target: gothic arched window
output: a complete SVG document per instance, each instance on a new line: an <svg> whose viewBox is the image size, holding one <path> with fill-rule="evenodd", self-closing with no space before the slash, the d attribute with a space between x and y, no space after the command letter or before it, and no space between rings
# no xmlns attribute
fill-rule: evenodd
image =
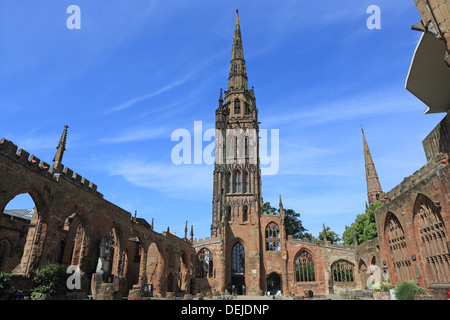
<svg viewBox="0 0 450 320"><path fill-rule="evenodd" d="M249 139L247 135L245 138L245 158L248 159L249 157Z"/></svg>
<svg viewBox="0 0 450 320"><path fill-rule="evenodd" d="M248 208L249 207L245 206L243 208L243 221L245 221L243 222L248 221Z"/></svg>
<svg viewBox="0 0 450 320"><path fill-rule="evenodd" d="M231 221L232 217L232 211L231 206L227 206L226 212L227 216L226 219L228 219L228 221Z"/></svg>
<svg viewBox="0 0 450 320"><path fill-rule="evenodd" d="M234 114L240 114L241 112L241 108L240 101L239 99L235 99L234 104Z"/></svg>
<svg viewBox="0 0 450 320"><path fill-rule="evenodd" d="M295 262L295 278L297 282L311 282L315 281L315 272L314 263L312 255L308 252L302 249L297 255Z"/></svg>
<svg viewBox="0 0 450 320"><path fill-rule="evenodd" d="M234 192L239 193L241 193L241 175L240 171L236 171L235 173L234 182Z"/></svg>
<svg viewBox="0 0 450 320"><path fill-rule="evenodd" d="M249 191L249 176L247 172L244 173L243 184L243 191L244 193L248 193Z"/></svg>
<svg viewBox="0 0 450 320"><path fill-rule="evenodd" d="M231 193L232 191L232 177L231 173L228 173L227 176L227 193Z"/></svg>
<svg viewBox="0 0 450 320"><path fill-rule="evenodd" d="M351 263L345 260L339 260L335 262L334 262L331 268L332 270L333 278L335 282L353 282L354 280L354 265Z"/></svg>
<svg viewBox="0 0 450 320"><path fill-rule="evenodd" d="M406 281L413 280L413 276L411 270L411 262L409 258L410 256L407 248L407 244L405 239L405 235L400 223L394 214L391 213L390 216L387 227L387 236L395 273L398 281Z"/></svg>
<svg viewBox="0 0 450 320"><path fill-rule="evenodd" d="M245 271L245 251L243 245L239 242L238 242L232 247L231 256L231 269L232 275L244 275Z"/></svg>
<svg viewBox="0 0 450 320"><path fill-rule="evenodd" d="M419 239L422 243L426 262L430 272L432 282L450 282L450 254L448 244L447 232L443 221L438 212L438 208L434 204L429 198L422 196L423 200L418 203L415 216Z"/></svg>
<svg viewBox="0 0 450 320"><path fill-rule="evenodd" d="M265 232L266 238L266 250L269 251L279 251L280 249L280 234L279 227L276 223L272 222L267 225Z"/></svg>
<svg viewBox="0 0 450 320"><path fill-rule="evenodd" d="M208 277L212 277L213 275L213 258L211 253L208 249L204 248L198 253L197 258L197 277L202 278Z"/></svg>

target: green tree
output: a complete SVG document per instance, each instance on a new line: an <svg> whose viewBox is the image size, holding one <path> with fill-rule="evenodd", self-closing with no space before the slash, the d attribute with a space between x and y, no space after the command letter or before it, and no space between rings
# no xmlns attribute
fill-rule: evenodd
<svg viewBox="0 0 450 320"><path fill-rule="evenodd" d="M338 234L333 231L330 230L330 227L326 227L326 229L325 231L327 240L333 243L337 243L337 242L341 241L341 239ZM320 232L318 237L322 242L324 239L324 231L323 231L321 232Z"/></svg>
<svg viewBox="0 0 450 320"><path fill-rule="evenodd" d="M296 212L292 209L284 209L285 217L285 223L286 233L292 236L297 239L305 238L305 236L310 234L304 233L308 230L304 228L300 219L300 213ZM270 202L265 202L263 205L263 211L269 214L275 214L279 213L279 209L277 209L271 206Z"/></svg>
<svg viewBox="0 0 450 320"><path fill-rule="evenodd" d="M355 220L350 226L345 226L345 230L343 234L343 240L345 244L350 245L354 244L354 235L358 244L361 244L365 242L373 239L377 237L377 231L375 217L375 211L381 207L381 203L378 199L375 203L371 203L365 214L358 214Z"/></svg>
<svg viewBox="0 0 450 320"><path fill-rule="evenodd" d="M39 268L39 269L34 272L33 283L33 293L37 293L41 294L45 296L56 296L65 292L66 288L66 281L67 277L66 270L63 266L56 264L50 264Z"/></svg>
<svg viewBox="0 0 450 320"><path fill-rule="evenodd" d="M0 297L1 297L9 293L9 292L12 288L11 282L11 278L10 274L4 272L0 272Z"/></svg>

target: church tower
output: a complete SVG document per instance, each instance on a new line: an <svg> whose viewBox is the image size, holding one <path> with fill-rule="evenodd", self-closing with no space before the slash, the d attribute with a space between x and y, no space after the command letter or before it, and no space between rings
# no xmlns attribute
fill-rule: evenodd
<svg viewBox="0 0 450 320"><path fill-rule="evenodd" d="M222 240L223 247L222 252L225 263L224 286L228 288L234 288L239 295L244 289L247 294L260 292L260 271L261 267L260 246L261 237L259 224L262 212L261 175L259 153L259 138L258 112L256 104L254 89L249 89L238 10L236 10L236 16L228 82L228 89L222 93L220 89L219 103L216 114L215 158L211 236Z"/></svg>
<svg viewBox="0 0 450 320"><path fill-rule="evenodd" d="M261 175L259 155L259 136L258 113L255 100L254 89L249 90L239 19L238 10L236 10L236 17L228 82L228 90L224 92L220 89L219 106L216 111L216 123L215 162L213 196L213 212L211 230L211 236L218 236L222 231L222 220L233 221L239 221L240 223L255 222L261 210L262 201L261 190Z"/></svg>
<svg viewBox="0 0 450 320"><path fill-rule="evenodd" d="M380 196L383 191L382 190L375 167L368 145L366 139L363 128L362 130L363 137L364 155L365 163L366 177L367 189L367 193L369 204L374 202L379 199Z"/></svg>

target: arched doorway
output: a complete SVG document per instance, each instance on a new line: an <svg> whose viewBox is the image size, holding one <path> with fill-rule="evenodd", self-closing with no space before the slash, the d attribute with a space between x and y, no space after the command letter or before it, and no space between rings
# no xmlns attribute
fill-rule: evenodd
<svg viewBox="0 0 450 320"><path fill-rule="evenodd" d="M36 203L31 193L22 193L17 195L6 204L1 217L3 226L7 220L7 225L0 229L0 239L7 240L10 246L9 252L2 260L2 271L17 274L25 274L30 272L38 266L42 251L42 247L46 236L46 224L42 222L41 216ZM3 251L5 251L5 243L3 243Z"/></svg>
<svg viewBox="0 0 450 320"><path fill-rule="evenodd" d="M241 295L245 294L245 251L243 246L239 241L232 247L231 254L231 285L232 293L237 293L235 294Z"/></svg>
<svg viewBox="0 0 450 320"><path fill-rule="evenodd" d="M60 240L61 242L61 248L58 263L65 266L74 265L79 265L81 257L81 251L83 246L84 234L84 228L79 217L76 213L74 213L67 217L62 228L62 232Z"/></svg>
<svg viewBox="0 0 450 320"><path fill-rule="evenodd" d="M275 272L272 272L267 278L267 292L270 292L271 295L273 295L277 294L277 292L282 290L281 283L281 275Z"/></svg>
<svg viewBox="0 0 450 320"><path fill-rule="evenodd" d="M359 265L360 277L362 289L365 289L366 287L371 290L371 286L370 288L369 285L367 281L368 280L370 276L367 271L367 266L363 260L360 260Z"/></svg>
<svg viewBox="0 0 450 320"><path fill-rule="evenodd" d="M161 274L162 270L162 266L164 265L163 257L160 252L158 245L153 241L147 249L147 258L145 271L146 275L147 282L149 285L150 296L156 293L160 293L162 282L161 284L162 278Z"/></svg>

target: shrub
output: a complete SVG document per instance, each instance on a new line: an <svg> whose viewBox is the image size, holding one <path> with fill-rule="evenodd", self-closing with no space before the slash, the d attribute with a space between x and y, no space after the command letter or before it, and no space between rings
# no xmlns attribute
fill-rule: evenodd
<svg viewBox="0 0 450 320"><path fill-rule="evenodd" d="M0 297L1 297L9 293L9 292L12 288L11 281L11 275L7 273L3 272L0 272Z"/></svg>
<svg viewBox="0 0 450 320"><path fill-rule="evenodd" d="M376 292L388 292L390 289L390 284L385 282L380 282L382 281L375 283L372 288L373 291Z"/></svg>
<svg viewBox="0 0 450 320"><path fill-rule="evenodd" d="M47 297L52 296L56 296L65 292L67 275L64 267L60 265L56 264L50 264L40 268L34 272L34 278L33 291L32 296L37 295Z"/></svg>
<svg viewBox="0 0 450 320"><path fill-rule="evenodd" d="M418 283L415 281L403 281L405 282L400 282L396 287L394 292L397 300L414 300L414 295L419 294L425 294L425 290L419 287Z"/></svg>

